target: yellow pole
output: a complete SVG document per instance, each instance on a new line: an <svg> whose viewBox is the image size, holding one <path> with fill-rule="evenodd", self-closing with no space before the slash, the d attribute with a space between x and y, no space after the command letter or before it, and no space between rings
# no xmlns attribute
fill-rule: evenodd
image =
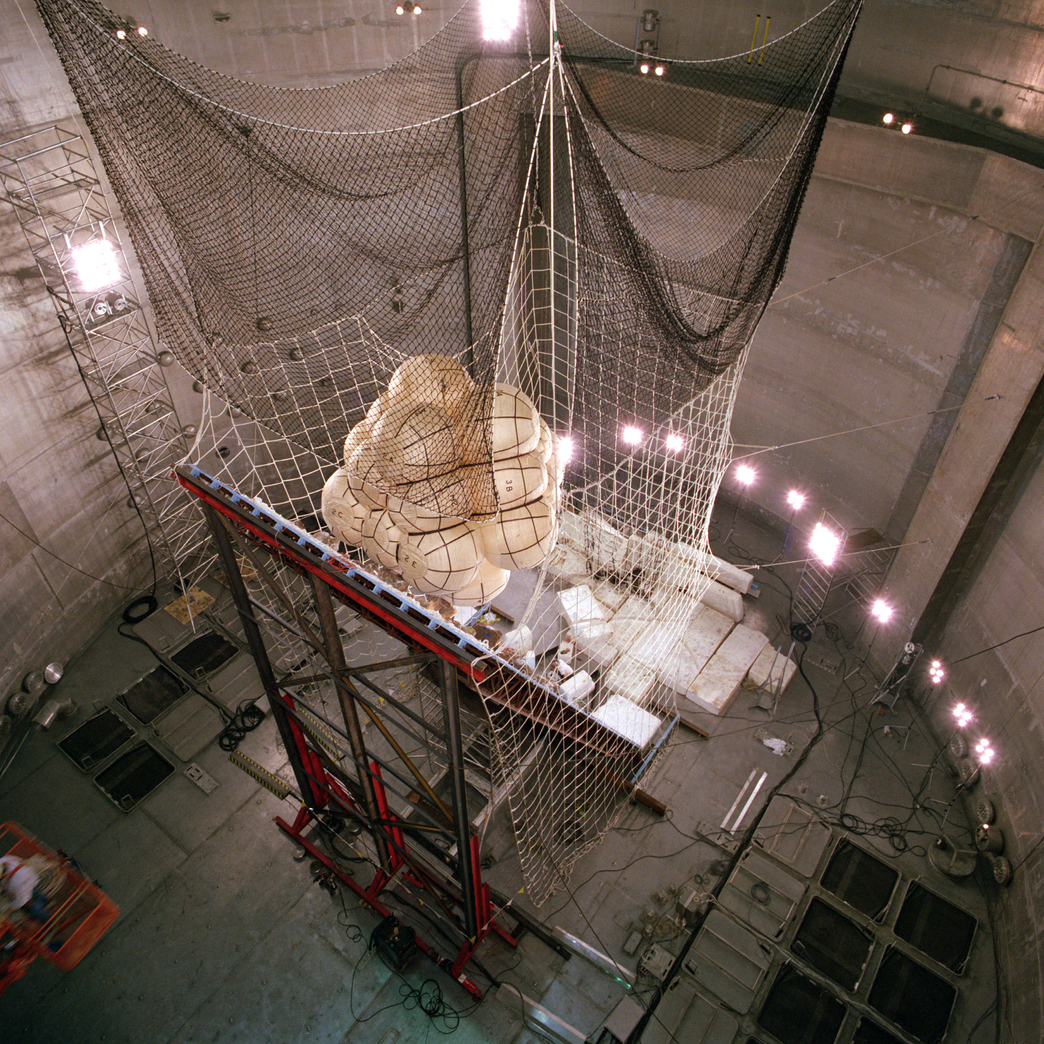
<svg viewBox="0 0 1044 1044"><path fill-rule="evenodd" d="M767 38L770 20L770 16L766 16L766 21L764 31L763 44L759 55L758 66L762 65L764 54L764 49L767 43Z"/></svg>
<svg viewBox="0 0 1044 1044"><path fill-rule="evenodd" d="M751 64L754 48L755 48L756 38L760 22L760 14L757 14L750 48L750 52L748 56L748 64Z"/></svg>

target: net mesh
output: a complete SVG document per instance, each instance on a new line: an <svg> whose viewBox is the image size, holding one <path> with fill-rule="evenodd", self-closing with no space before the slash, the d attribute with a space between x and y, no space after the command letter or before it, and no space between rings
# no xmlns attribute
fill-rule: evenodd
<svg viewBox="0 0 1044 1044"><path fill-rule="evenodd" d="M383 72L329 88L276 89L226 78L133 33L119 40L120 19L90 0L37 0L124 212L164 343L208 390L194 458L240 490L315 528L327 526L417 595L483 606L501 591L518 609L489 618L502 652L644 753L673 703L669 658L711 579L706 529L728 451L728 424L745 351L782 270L859 2L838 0L757 54L670 64L665 77L641 76L635 52L604 39L563 6L527 0L511 43L484 42L480 4L468 2L427 45ZM538 904L562 884L576 858L605 832L636 773L633 755L597 748L567 728L535 726L532 716L485 692L529 897Z"/></svg>

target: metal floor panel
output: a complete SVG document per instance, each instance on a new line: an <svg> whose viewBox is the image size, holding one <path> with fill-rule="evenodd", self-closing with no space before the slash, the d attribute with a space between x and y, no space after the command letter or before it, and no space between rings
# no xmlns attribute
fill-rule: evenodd
<svg viewBox="0 0 1044 1044"><path fill-rule="evenodd" d="M189 762L223 730L224 724L217 710L201 697L194 693L157 718L153 726L153 731L158 739L163 743L183 762Z"/></svg>
<svg viewBox="0 0 1044 1044"><path fill-rule="evenodd" d="M806 890L806 884L776 864L757 849L751 848L744 854L719 899L720 906L770 939L778 940Z"/></svg>
<svg viewBox="0 0 1044 1044"><path fill-rule="evenodd" d="M821 859L831 840L832 835L829 827L818 818L812 810L800 806L786 796L776 796L770 804L759 826L758 837L760 846L771 855L790 866L803 877L813 877Z"/></svg>
<svg viewBox="0 0 1044 1044"><path fill-rule="evenodd" d="M743 1014L749 1010L754 997L771 963L771 952L755 934L715 909L708 915L695 944L683 963L683 976L689 976L736 1012Z"/></svg>
<svg viewBox="0 0 1044 1044"><path fill-rule="evenodd" d="M679 976L669 986L656 1009L655 1018L650 1021L641 1038L641 1044L673 1044L678 1041L687 1044L732 1044L739 1026L737 1018L698 993L693 982L686 976Z"/></svg>

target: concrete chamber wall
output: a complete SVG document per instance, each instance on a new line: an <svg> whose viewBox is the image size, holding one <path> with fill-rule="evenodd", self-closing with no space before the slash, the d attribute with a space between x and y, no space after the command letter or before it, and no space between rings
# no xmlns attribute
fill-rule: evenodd
<svg viewBox="0 0 1044 1044"><path fill-rule="evenodd" d="M0 628L5 655L0 665L0 702L20 686L26 673L51 661L67 661L113 610L148 583L148 550L137 514L126 504L128 493L108 444L95 438L100 423L67 343L13 207L7 199L0 201ZM27 4L25 11L7 11L0 20L5 56L0 69L0 141L6 142L69 117L76 109L60 66L35 13Z"/></svg>
<svg viewBox="0 0 1044 1044"><path fill-rule="evenodd" d="M999 933L1008 943L999 955L1009 987L1007 1015L1013 1041L1040 1039L1044 1018L1044 964L1040 927L1044 920L1044 776L1044 684L1044 631L1013 637L1044 626L1044 470L1038 467L979 573L949 619L937 654L949 665L947 682L935 708L939 722L945 722L953 702L965 701L977 715L968 735L988 737L997 753L996 762L983 771L981 784L970 795L972 802L981 794L993 801L1006 842L1004 855L1015 868L1010 885L1000 891L996 912Z"/></svg>

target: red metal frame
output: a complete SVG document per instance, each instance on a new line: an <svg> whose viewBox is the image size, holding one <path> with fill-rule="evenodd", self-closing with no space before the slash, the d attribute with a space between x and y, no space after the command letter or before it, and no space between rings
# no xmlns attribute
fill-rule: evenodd
<svg viewBox="0 0 1044 1044"><path fill-rule="evenodd" d="M51 898L48 921L40 922L24 911L15 911L5 919L0 919L0 945L7 947L0 951L0 995L13 982L25 975L34 959L42 958L64 971L77 965L120 914L118 906L95 885L83 877L67 857L56 854L11 821L0 827L0 855L12 855L24 860L39 854L59 868L63 878L55 895Z"/></svg>
<svg viewBox="0 0 1044 1044"><path fill-rule="evenodd" d="M187 491L239 526L254 541L297 571L307 573L325 582L336 596L410 645L434 653L464 674L479 693L622 763L617 775L626 779L642 755L634 744L533 682L532 678L474 644L461 655L453 645L461 636L452 633L444 644L434 640L430 628L393 614L381 605L381 591L358 591L352 584L364 582L360 578L344 576L353 566L327 553L321 561L313 546L284 541L288 532L279 533L280 520L274 517L253 515L244 505L253 504L219 483L210 488L201 478L192 477L179 470L173 476ZM266 531L265 524L278 532Z"/></svg>
<svg viewBox="0 0 1044 1044"><path fill-rule="evenodd" d="M379 765L375 761L370 765L379 814L386 825L375 825L373 830L381 830L388 842L390 874L378 866L368 887L364 887L339 868L334 860L304 837L305 830L315 818L315 812L332 802L364 819L364 815L349 793L325 769L321 758L311 747L305 733L291 715L290 726L299 752L312 778L316 792L322 794L321 804L313 811L303 805L291 825L279 816L274 820L279 828L333 873L364 902L383 917L393 915L393 911L380 901L380 894L393 879L399 878L418 887L435 888L458 906L463 901L460 894L447 889L445 882L426 873L422 865L404 855L408 850L406 837L388 803ZM418 935L415 941L421 952L455 979L476 998L482 998L482 992L474 982L464 974L463 969L484 939L492 932L513 947L518 941L494 919L490 889L481 879L481 864L478 838L470 837L467 854L460 853L459 858L469 858L475 883L477 938L466 940L452 961ZM283 698L290 711L294 708L294 698L284 693Z"/></svg>

